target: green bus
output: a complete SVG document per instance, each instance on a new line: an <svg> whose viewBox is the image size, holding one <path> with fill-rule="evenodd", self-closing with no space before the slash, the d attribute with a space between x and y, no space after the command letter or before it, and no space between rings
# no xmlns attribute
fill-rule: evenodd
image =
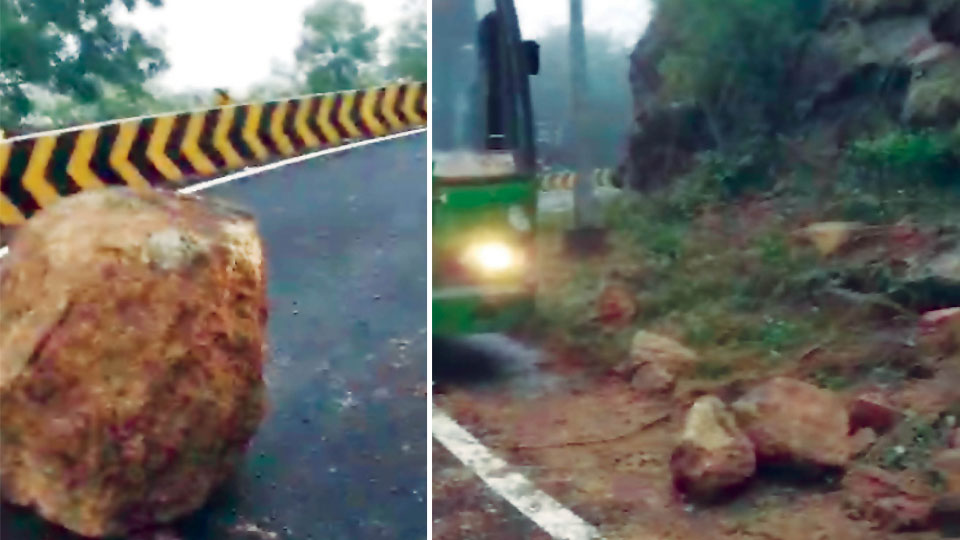
<svg viewBox="0 0 960 540"><path fill-rule="evenodd" d="M496 0L479 14L474 0L433 0L433 173L433 280L432 287L433 331L438 337L504 331L527 318L534 308L535 290L534 249L538 187L536 180L536 155L529 78L539 70L538 44L522 40L513 0Z"/></svg>

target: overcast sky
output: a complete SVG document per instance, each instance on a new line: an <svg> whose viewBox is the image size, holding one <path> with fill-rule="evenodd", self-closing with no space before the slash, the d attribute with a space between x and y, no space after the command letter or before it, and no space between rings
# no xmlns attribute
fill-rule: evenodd
<svg viewBox="0 0 960 540"><path fill-rule="evenodd" d="M275 62L290 64L300 38L303 14L316 0L165 0L163 8L154 8L143 2L134 13L123 12L118 18L141 29L147 36L155 38L163 45L170 67L158 80L160 84L175 91L224 87L240 94L253 85L269 79ZM364 5L368 23L380 27L383 32L389 32L405 14L402 10L403 2L396 0L356 0Z"/></svg>
<svg viewBox="0 0 960 540"><path fill-rule="evenodd" d="M137 27L163 44L170 67L157 81L173 91L200 90L222 87L241 94L255 84L269 79L275 63L292 64L294 51L299 41L303 13L315 0L166 0L163 8L153 8L143 3L132 15L125 12L118 18ZM649 17L649 0L584 0L586 27L605 32L626 44L633 44L646 25ZM561 0L516 0L523 34L536 38L551 27L567 24L568 2ZM366 6L367 21L388 33L405 14L402 0L357 0Z"/></svg>
<svg viewBox="0 0 960 540"><path fill-rule="evenodd" d="M616 40L626 45L633 46L650 21L651 0L583 0L584 8L584 22L586 29L606 33ZM537 38L553 26L567 26L569 18L569 2L565 0L515 0L522 31L525 37Z"/></svg>

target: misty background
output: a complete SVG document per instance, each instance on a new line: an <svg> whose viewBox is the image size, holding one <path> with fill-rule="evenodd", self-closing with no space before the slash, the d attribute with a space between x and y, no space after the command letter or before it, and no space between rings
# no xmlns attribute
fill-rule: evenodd
<svg viewBox="0 0 960 540"><path fill-rule="evenodd" d="M273 2L246 0L106 0L93 3L64 0L23 1L0 0L0 126L8 136L105 120L214 106L216 89L226 90L234 102L268 99L378 85L392 80L427 80L427 9L425 0L284 0Z"/></svg>

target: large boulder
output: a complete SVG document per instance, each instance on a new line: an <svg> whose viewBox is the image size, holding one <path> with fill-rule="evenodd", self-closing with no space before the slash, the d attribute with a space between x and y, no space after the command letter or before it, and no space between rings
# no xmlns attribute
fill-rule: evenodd
<svg viewBox="0 0 960 540"><path fill-rule="evenodd" d="M266 291L261 245L253 219L236 209L173 193L104 189L73 196L34 216L17 234L0 271L0 466L3 497L14 504L34 507L42 516L86 537L113 535L172 519L202 506L212 489L229 474L257 429L266 405L262 370L265 358Z"/></svg>
<svg viewBox="0 0 960 540"><path fill-rule="evenodd" d="M842 466L848 463L852 450L849 436L850 424L848 413L842 401L832 393L802 381L783 377L777 377L750 390L732 405L739 423L756 447L760 462L810 464L824 466Z"/></svg>
<svg viewBox="0 0 960 540"><path fill-rule="evenodd" d="M680 441L671 458L671 467L676 485L680 491L700 497L713 497L748 480L756 471L756 458L753 444L739 428L733 415L721 400L713 396L704 396L695 401L687 414Z"/></svg>

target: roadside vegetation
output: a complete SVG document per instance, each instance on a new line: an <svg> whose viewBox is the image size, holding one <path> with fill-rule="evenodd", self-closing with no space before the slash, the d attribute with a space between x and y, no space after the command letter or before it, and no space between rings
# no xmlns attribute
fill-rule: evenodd
<svg viewBox="0 0 960 540"><path fill-rule="evenodd" d="M725 537L811 538L811 522L829 538L899 538L904 531L925 531L918 538L941 538L957 520L960 460L957 422L960 409L960 273L960 86L951 83L960 71L960 2L759 1L660 0L652 25L630 58L635 120L620 172L632 187L605 208L608 247L602 255L579 260L564 253L562 232L570 223L562 216L548 216L541 222L539 316L519 333L596 380L598 395L626 386L640 402L652 400L670 408L674 424L660 427L671 435L651 478L672 477L684 497L717 487L707 481L717 468L734 477L757 464L744 497L734 496L703 514L732 524ZM792 423L803 436L788 452L790 465L800 465L800 485L772 463L756 433ZM694 402L739 444L711 462L693 427ZM849 455L825 468L802 468L821 459L830 446L831 428ZM768 482L796 488L783 498L756 499ZM610 509L597 520L615 521L638 534L659 530L626 523ZM596 448L564 458L568 464L614 450ZM743 402L770 400L761 418ZM722 419L733 409L739 428ZM726 463L739 452L746 461Z"/></svg>
<svg viewBox="0 0 960 540"><path fill-rule="evenodd" d="M0 0L0 34L4 35L0 53L0 127L6 136L136 116L205 108L215 106L216 88L181 91L164 87L156 81L170 66L162 45L136 29L119 22L120 10L163 8L164 0L117 0L90 2ZM304 14L300 44L290 64L278 64L270 78L253 83L244 96L230 91L233 102L257 101L377 85L401 79L426 81L427 40L426 5L422 0L408 0L402 5L405 15L391 34L368 23L362 4L348 1L317 0ZM226 61L243 62L238 57Z"/></svg>

